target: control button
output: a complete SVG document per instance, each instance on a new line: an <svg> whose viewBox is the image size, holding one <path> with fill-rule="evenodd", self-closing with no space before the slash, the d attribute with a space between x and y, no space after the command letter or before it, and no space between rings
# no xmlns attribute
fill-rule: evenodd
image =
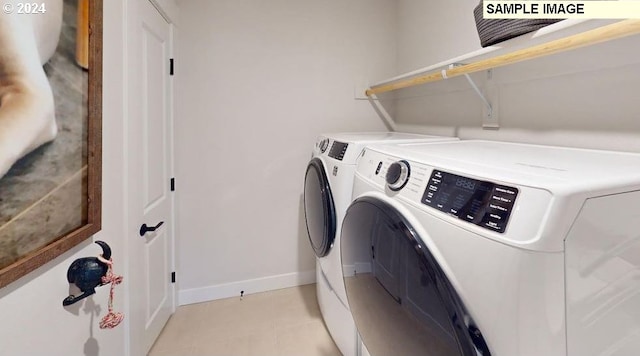
<svg viewBox="0 0 640 356"><path fill-rule="evenodd" d="M507 208L500 205L493 204L489 204L489 207L492 209L498 210L504 212L508 212L509 210Z"/></svg>
<svg viewBox="0 0 640 356"><path fill-rule="evenodd" d="M498 232L502 232L503 228L503 226L498 224L498 223L491 221L489 221L482 225L489 228L493 230Z"/></svg>
<svg viewBox="0 0 640 356"><path fill-rule="evenodd" d="M480 222L482 227L501 233L503 233L509 216L509 212L502 212L498 210L494 210L488 209Z"/></svg>
<svg viewBox="0 0 640 356"><path fill-rule="evenodd" d="M382 167L383 163L380 161L377 166L377 167L375 171L375 175L378 175Z"/></svg>
<svg viewBox="0 0 640 356"><path fill-rule="evenodd" d="M514 196L518 193L517 192L515 188L505 187L497 186L493 189L495 189L495 192L500 193L507 195Z"/></svg>
<svg viewBox="0 0 640 356"><path fill-rule="evenodd" d="M485 221L491 219L497 221L506 221L508 218L510 213L508 210L504 211L496 209L492 209L490 206L486 211L484 218Z"/></svg>
<svg viewBox="0 0 640 356"><path fill-rule="evenodd" d="M495 201L506 204L512 204L513 202L513 197L507 197L495 194L493 194L492 197L492 201Z"/></svg>
<svg viewBox="0 0 640 356"><path fill-rule="evenodd" d="M410 175L410 166L408 162L403 160L392 163L388 168L385 178L389 188L393 191L397 191L403 188L407 183L409 179Z"/></svg>

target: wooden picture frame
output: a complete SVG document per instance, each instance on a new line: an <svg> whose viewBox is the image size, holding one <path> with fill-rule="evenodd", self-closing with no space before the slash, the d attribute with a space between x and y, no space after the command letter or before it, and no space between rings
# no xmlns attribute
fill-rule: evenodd
<svg viewBox="0 0 640 356"><path fill-rule="evenodd" d="M29 247L27 253L11 255L6 261L16 260L4 265L0 265L0 288L8 285L59 256L101 230L102 125L102 37L103 19L102 10L103 0L64 0L64 14L61 29L61 41L70 37L71 29L65 33L65 21L75 22L78 34L85 23L84 38L88 37L88 46L84 45L84 53L79 44L74 59L67 49L64 58L56 61L61 65L83 67L88 65L88 70L81 69L82 86L76 82L72 83L83 93L79 102L80 108L75 108L67 103L64 109L81 112L80 135L80 153L74 157L80 157L80 162L72 162L71 166L80 164L80 170L75 173L78 183L73 189L74 195L72 200L77 201L81 211L73 211L74 216L81 216L74 224L58 236L53 236L40 246L34 245ZM60 137L69 130L58 122L58 135L50 143L46 143L25 156L11 168L5 177L21 173L21 165L30 167L37 164L38 160L46 159L47 152L67 142ZM35 230L30 232L31 236L39 236L37 229L42 229L42 234L51 233L51 229L47 230L52 216L72 207L67 204L61 204L56 208L47 207L49 213L28 217L32 211L15 213L11 222L24 218L22 225L28 225ZM11 226L11 231L4 236L0 233L0 252L14 249L19 252L21 247L6 244L9 239L13 241L29 240L20 235L21 229ZM48 193L28 207L30 209L45 204L52 193ZM59 74L55 68L50 68L44 67L48 80ZM56 102L55 106L56 118L59 122L61 118L58 114L60 104ZM69 14L68 9L72 6L77 6L76 14ZM18 196L31 189L27 187L13 195ZM81 36L77 34L76 42L82 42ZM5 226L0 219L0 232ZM0 176L0 189L3 187L1 183L4 178ZM67 184L71 178L67 178L63 184ZM0 203L2 199L2 190L0 190ZM56 58L52 57L47 64ZM8 186L15 188L16 184ZM54 87L54 96L57 95Z"/></svg>

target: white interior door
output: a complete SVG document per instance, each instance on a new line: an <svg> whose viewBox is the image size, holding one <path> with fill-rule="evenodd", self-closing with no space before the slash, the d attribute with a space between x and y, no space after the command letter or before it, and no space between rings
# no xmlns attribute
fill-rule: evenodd
<svg viewBox="0 0 640 356"><path fill-rule="evenodd" d="M143 355L147 353L175 308L175 291L171 279L173 268L173 198L170 186L172 167L172 118L170 66L172 47L171 26L148 0L134 0L128 2L129 25L128 36L128 98L129 104L127 149L128 155L129 228L130 234L128 243L130 291L130 346L132 355Z"/></svg>

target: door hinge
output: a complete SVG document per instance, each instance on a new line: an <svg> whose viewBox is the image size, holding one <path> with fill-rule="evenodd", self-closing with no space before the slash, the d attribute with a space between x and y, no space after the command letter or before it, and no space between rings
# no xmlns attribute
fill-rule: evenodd
<svg viewBox="0 0 640 356"><path fill-rule="evenodd" d="M170 181L170 191L175 191L175 178L171 178Z"/></svg>
<svg viewBox="0 0 640 356"><path fill-rule="evenodd" d="M172 58L170 58L170 75L174 75L174 59Z"/></svg>
<svg viewBox="0 0 640 356"><path fill-rule="evenodd" d="M171 274L171 283L175 283L176 279L176 274L177 273L173 272Z"/></svg>

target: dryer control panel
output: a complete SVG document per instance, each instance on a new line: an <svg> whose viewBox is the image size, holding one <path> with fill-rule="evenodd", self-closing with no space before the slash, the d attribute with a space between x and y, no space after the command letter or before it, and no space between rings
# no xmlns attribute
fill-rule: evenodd
<svg viewBox="0 0 640 356"><path fill-rule="evenodd" d="M348 147L348 143L344 143L336 141L334 141L329 152L328 156L335 159L342 161L344 158L346 151Z"/></svg>
<svg viewBox="0 0 640 356"><path fill-rule="evenodd" d="M421 200L422 203L463 220L498 233L504 233L518 193L517 188L496 184L491 182L474 179L438 170L433 170Z"/></svg>

